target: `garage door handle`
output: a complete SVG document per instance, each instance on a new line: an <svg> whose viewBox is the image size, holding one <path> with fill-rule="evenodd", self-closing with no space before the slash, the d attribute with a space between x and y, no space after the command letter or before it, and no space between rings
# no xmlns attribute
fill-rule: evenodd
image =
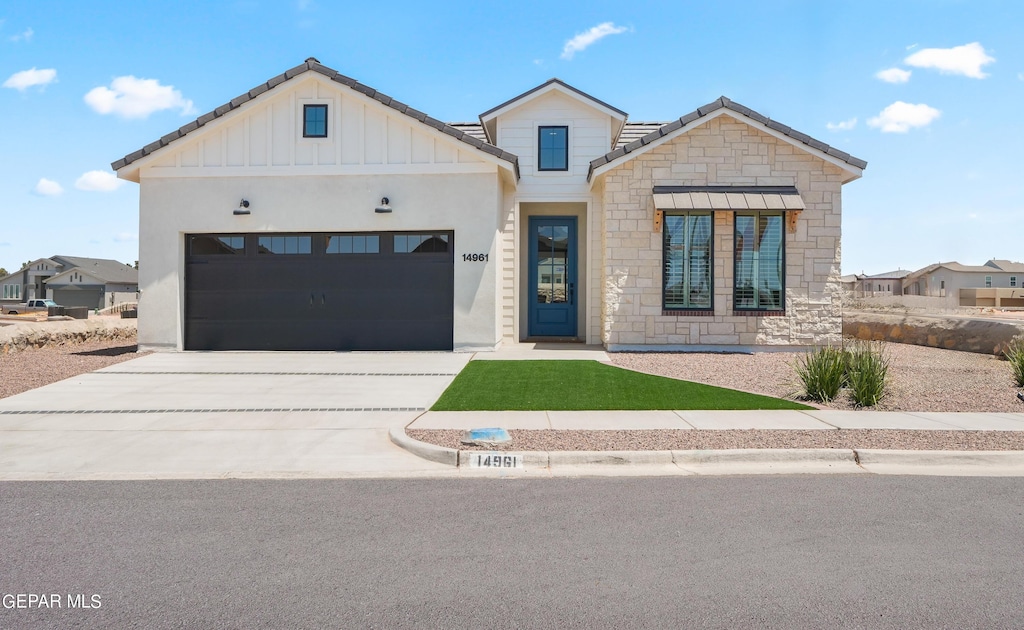
<svg viewBox="0 0 1024 630"><path fill-rule="evenodd" d="M313 307L314 303L315 297L313 293L311 293L310 298L310 307Z"/></svg>
<svg viewBox="0 0 1024 630"><path fill-rule="evenodd" d="M326 299L325 294L322 294L322 305L323 307L326 303Z"/></svg>

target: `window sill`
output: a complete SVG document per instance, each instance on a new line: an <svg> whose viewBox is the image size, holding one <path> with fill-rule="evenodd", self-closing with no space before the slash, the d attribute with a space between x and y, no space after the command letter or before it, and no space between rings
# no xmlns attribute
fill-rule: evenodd
<svg viewBox="0 0 1024 630"><path fill-rule="evenodd" d="M682 309L663 309L662 314L664 316L714 316L714 311L711 309L690 310Z"/></svg>
<svg viewBox="0 0 1024 630"><path fill-rule="evenodd" d="M733 310L733 316L746 317L782 317L786 315L785 310Z"/></svg>

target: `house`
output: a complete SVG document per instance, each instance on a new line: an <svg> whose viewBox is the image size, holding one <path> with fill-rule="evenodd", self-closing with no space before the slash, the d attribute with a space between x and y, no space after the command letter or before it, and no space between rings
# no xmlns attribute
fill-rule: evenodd
<svg viewBox="0 0 1024 630"><path fill-rule="evenodd" d="M903 280L913 272L908 270L899 269L874 275L858 275L853 286L853 295L858 297L903 295Z"/></svg>
<svg viewBox="0 0 1024 630"><path fill-rule="evenodd" d="M916 295L946 298L949 307L964 306L1024 306L1024 264L1007 260L992 259L981 265L964 265L956 262L938 263L927 266L908 275L904 280L904 294Z"/></svg>
<svg viewBox="0 0 1024 630"><path fill-rule="evenodd" d="M32 261L16 272L0 279L0 303L22 302L38 298L49 298L64 306L84 306L91 309L102 308L120 303L136 301L138 292L138 272L135 268L115 260L67 256L53 256Z"/></svg>
<svg viewBox="0 0 1024 630"><path fill-rule="evenodd" d="M860 177L867 163L724 97L665 123L629 123L626 112L554 78L480 114L478 122L444 123L310 59L111 164L119 177L140 184L140 348L151 350L262 349L323 350L487 350L528 340L571 340L603 345L610 350L799 348L836 341L841 337L840 270L841 187Z"/></svg>

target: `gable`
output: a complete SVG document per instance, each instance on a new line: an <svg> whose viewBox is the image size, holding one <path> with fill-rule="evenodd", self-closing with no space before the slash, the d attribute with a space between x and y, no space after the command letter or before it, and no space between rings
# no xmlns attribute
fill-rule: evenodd
<svg viewBox="0 0 1024 630"><path fill-rule="evenodd" d="M739 121L800 151L818 158L837 167L847 175L844 183L860 177L867 166L867 162L828 145L809 136L760 114L723 96L717 100L658 128L631 142L615 149L591 162L587 179L593 183L596 177L635 157L702 126L707 122L723 116Z"/></svg>
<svg viewBox="0 0 1024 630"><path fill-rule="evenodd" d="M111 164L121 178L138 181L142 171L160 177L246 174L266 168L281 174L299 171L368 173L373 172L434 172L517 171L516 157L394 100L311 60L277 77L120 160ZM302 113L304 104L327 105L327 138L303 138Z"/></svg>

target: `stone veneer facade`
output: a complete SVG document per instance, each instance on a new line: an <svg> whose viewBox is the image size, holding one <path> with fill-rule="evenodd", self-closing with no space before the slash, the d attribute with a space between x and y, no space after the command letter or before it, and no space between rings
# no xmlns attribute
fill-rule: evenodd
<svg viewBox="0 0 1024 630"><path fill-rule="evenodd" d="M610 349L627 349L632 346L808 346L840 342L842 331L840 290L841 185L847 175L838 167L725 113L714 118L608 171L604 176L601 232L604 269L601 332L603 344ZM662 232L655 230L653 186L718 186L796 186L806 207L792 226L788 212L785 221L785 310L783 315L733 314L734 212L714 211L713 315L664 315L662 307Z"/></svg>

